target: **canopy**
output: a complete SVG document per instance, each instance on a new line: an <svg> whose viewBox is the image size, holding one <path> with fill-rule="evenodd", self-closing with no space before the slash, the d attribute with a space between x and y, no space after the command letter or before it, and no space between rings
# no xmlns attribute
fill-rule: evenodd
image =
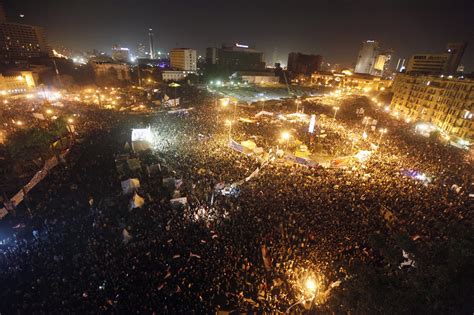
<svg viewBox="0 0 474 315"><path fill-rule="evenodd" d="M122 189L124 194L129 194L133 193L136 189L140 187L140 183L139 179L135 178L131 178L121 182Z"/></svg>
<svg viewBox="0 0 474 315"><path fill-rule="evenodd" d="M131 210L137 208L141 208L145 202L143 198L136 193L135 193L131 200L130 201L129 209Z"/></svg>

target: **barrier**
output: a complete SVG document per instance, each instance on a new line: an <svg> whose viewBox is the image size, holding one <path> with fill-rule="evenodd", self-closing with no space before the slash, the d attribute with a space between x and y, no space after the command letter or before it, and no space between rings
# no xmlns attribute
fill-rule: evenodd
<svg viewBox="0 0 474 315"><path fill-rule="evenodd" d="M11 199L7 201L14 207L18 206L24 199L25 194L26 194L30 191L40 182L48 175L49 171L59 164L59 162L56 156L54 156L46 161L42 169L37 172L30 180L27 184L20 189ZM0 209L0 220L8 214L8 210L5 207ZM69 148L59 155L61 159L65 157L69 152Z"/></svg>

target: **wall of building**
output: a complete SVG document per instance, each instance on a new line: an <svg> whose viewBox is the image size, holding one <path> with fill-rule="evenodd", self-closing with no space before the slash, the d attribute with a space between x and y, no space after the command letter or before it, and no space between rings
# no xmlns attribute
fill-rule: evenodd
<svg viewBox="0 0 474 315"><path fill-rule="evenodd" d="M189 72L183 71L163 71L162 74L162 80L166 82L169 81L181 81L185 79L189 74Z"/></svg>
<svg viewBox="0 0 474 315"><path fill-rule="evenodd" d="M319 72L314 72L311 77L311 85L320 85L332 87L340 87L351 88L355 90L362 90L367 92L372 91L380 91L386 89L390 87L393 81L370 75L365 75L351 74L347 75L343 73Z"/></svg>
<svg viewBox="0 0 474 315"><path fill-rule="evenodd" d="M373 69L378 52L379 46L378 41L368 40L363 42L358 57L355 69L355 72L358 73L371 74Z"/></svg>
<svg viewBox="0 0 474 315"><path fill-rule="evenodd" d="M469 141L474 141L474 124L473 120L474 106L474 80L462 80L438 76L432 76L426 75L418 76L414 76L406 74L398 74L395 79L392 89L394 93L391 104L392 109L399 113L401 117L416 120L433 123L439 128L450 134L458 136Z"/></svg>
<svg viewBox="0 0 474 315"><path fill-rule="evenodd" d="M5 75L0 74L0 94L18 94L27 92L35 88L36 84L35 85L35 80L32 72L28 71L23 71L16 74L3 76Z"/></svg>
<svg viewBox="0 0 474 315"><path fill-rule="evenodd" d="M196 50L190 49L181 48L177 48L170 51L170 60L172 68L177 70L192 71L197 71L197 54Z"/></svg>
<svg viewBox="0 0 474 315"><path fill-rule="evenodd" d="M14 23L0 23L0 58L5 59L19 59L26 58L47 56L50 54L50 50L46 43L43 28L36 26Z"/></svg>
<svg viewBox="0 0 474 315"><path fill-rule="evenodd" d="M130 74L130 70L128 65L124 64L109 63L91 62L93 68L96 76L98 77L102 76L107 75L110 73L112 68L117 74L117 79L120 81L130 81L131 77Z"/></svg>

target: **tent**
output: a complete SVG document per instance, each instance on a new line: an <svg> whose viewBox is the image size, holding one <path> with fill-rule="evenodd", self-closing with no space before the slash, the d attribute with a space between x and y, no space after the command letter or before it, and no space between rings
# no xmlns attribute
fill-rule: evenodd
<svg viewBox="0 0 474 315"><path fill-rule="evenodd" d="M123 243L126 244L134 237L124 228L122 232Z"/></svg>
<svg viewBox="0 0 474 315"><path fill-rule="evenodd" d="M170 203L173 205L180 205L178 204L186 205L187 203L187 197L183 197L179 198L175 198L170 200Z"/></svg>
<svg viewBox="0 0 474 315"><path fill-rule="evenodd" d="M135 193L130 201L129 209L131 210L137 208L141 208L145 202L144 200L141 196L136 193Z"/></svg>
<svg viewBox="0 0 474 315"><path fill-rule="evenodd" d="M266 111L261 111L255 115L255 118L257 118L263 115L270 116L274 116L274 113Z"/></svg>
<svg viewBox="0 0 474 315"><path fill-rule="evenodd" d="M130 194L140 187L140 181L136 178L131 178L121 182L122 189L124 194Z"/></svg>

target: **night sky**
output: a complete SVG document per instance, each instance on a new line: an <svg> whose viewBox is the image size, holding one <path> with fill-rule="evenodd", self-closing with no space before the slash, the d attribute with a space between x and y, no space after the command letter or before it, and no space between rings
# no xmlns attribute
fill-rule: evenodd
<svg viewBox="0 0 474 315"><path fill-rule="evenodd" d="M377 39L383 48L395 49L394 59L406 58L415 53L430 52L435 53L442 52L448 42L466 40L470 43L462 61L468 72L474 71L474 0L401 0L397 1L349 0L312 1L300 0L284 1L250 0L200 0L45 0L4 0L10 20L45 27L47 38L51 45L60 45L79 51L96 48L107 52L115 44L135 50L139 41L147 45L147 28L154 28L156 48L165 51L175 46L196 48L199 54L205 55L205 48L227 42L237 42L256 45L257 49L264 51L267 62L272 62L276 48L276 59L286 64L287 54L291 51L321 54L326 61L349 66L354 65L362 40ZM18 14L25 14L23 19Z"/></svg>

